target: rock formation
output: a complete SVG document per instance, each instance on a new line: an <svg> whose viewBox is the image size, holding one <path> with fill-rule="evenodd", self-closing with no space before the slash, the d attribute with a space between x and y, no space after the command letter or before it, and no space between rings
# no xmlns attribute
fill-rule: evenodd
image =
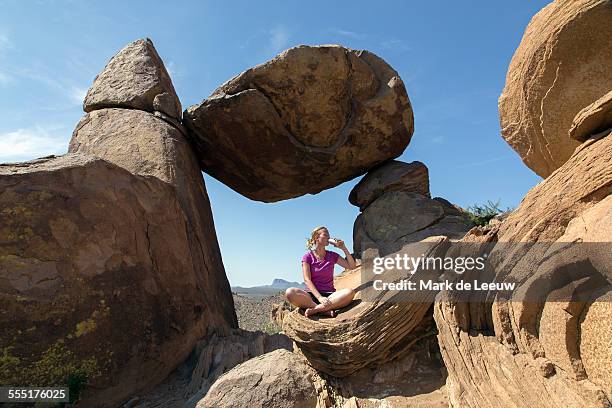
<svg viewBox="0 0 612 408"><path fill-rule="evenodd" d="M295 47L223 84L207 99L181 113L181 105L159 55L149 40L138 40L120 51L97 77L84 102L85 115L74 130L68 153L0 167L0 384L49 386L68 380L87 381L79 403L87 407L151 407L221 407L238 406L347 408L401 405L432 406L449 403L451 407L612 406L612 306L612 138L611 1L596 0L556 0L533 18L511 62L499 105L503 136L529 167L546 179L526 194L518 209L466 234L465 213L442 198L431 198L426 165L393 161L409 144L413 129L412 110L403 84L397 73L375 54L335 46ZM251 199L270 202L321 191L367 172L348 197L361 211L354 224L354 250L362 265L335 278L336 287L356 289L355 300L334 317L305 317L302 310L278 306L271 315L286 332L272 336L239 330L230 289L222 263L201 169ZM514 291L390 290L375 287L374 261L380 258L464 258L486 253L487 268L457 273L439 268L405 269L385 266L383 281L393 283L450 279L515 284Z"/></svg>
<svg viewBox="0 0 612 408"><path fill-rule="evenodd" d="M570 157L579 143L580 136L571 138L568 134L575 116L584 108L601 98L612 88L612 61L609 51L612 47L612 8L608 0L556 0L543 9L533 17L512 60L507 74L505 88L499 100L500 119L503 137L521 157L527 166L542 177L547 177Z"/></svg>
<svg viewBox="0 0 612 408"><path fill-rule="evenodd" d="M420 241L431 236L443 235L455 240L464 236L469 228L463 211L441 198L430 198L427 166L419 162L406 163L393 160L387 162L368 172L358 184L354 187L349 196L349 201L360 208L360 213L355 222L353 232L353 252L357 257L368 248L376 248L381 256L398 251L407 243Z"/></svg>
<svg viewBox="0 0 612 408"><path fill-rule="evenodd" d="M507 87L499 103L505 138L517 149L529 166L548 178L530 191L516 210L487 227L474 228L461 240L441 250L446 257L456 258L488 253L487 268L481 272L469 271L462 278L466 280L516 284L513 292L484 291L478 292L443 291L437 295L434 310L440 348L448 373L446 388L451 407L610 406L612 401L611 365L612 351L609 342L612 283L611 257L612 226L612 140L609 118L609 59L603 50L609 49L610 2L556 2L534 17L509 70ZM401 326L394 333L382 322L395 321L394 308L405 304L384 305L363 296L367 281L362 273L358 300L335 319L305 320L297 310L284 317L284 329L315 369L345 380L359 371L388 360L381 344L393 341L402 344L420 330L428 315L409 308L402 310L404 320L421 320L417 324ZM393 204L379 208L376 229L396 239L400 209L410 208L404 195L410 194L418 217L409 224L425 225L441 213L419 204L429 198L426 194L402 191L401 185L382 177L384 165L371 171L351 194L351 201L363 211L356 223L357 232L363 227L363 218L385 195ZM393 164L393 179L402 179L402 171L423 177L417 166ZM393 356L403 362L409 348ZM529 133L533 124L540 123L539 134ZM373 361L364 362L359 355L369 355ZM361 363L360 367L349 366L348 361ZM385 253L385 245L372 245ZM342 281L356 283L343 274ZM364 312L370 306L376 313ZM342 316L351 317L349 325Z"/></svg>
<svg viewBox="0 0 612 408"><path fill-rule="evenodd" d="M580 142L584 141L588 138L593 135L611 128L612 126L612 90L601 98L583 109L578 113L574 119L569 132L571 138Z"/></svg>
<svg viewBox="0 0 612 408"><path fill-rule="evenodd" d="M295 349L290 361L299 356L297 366L301 367L304 363L317 367L317 375L312 382L318 392L318 408L339 407L345 408L395 406L440 407L448 406L444 383L446 376L438 346L431 304L414 332L409 334L410 344L397 345L387 358L381 358L380 354L366 366L360 358L350 370L344 372L340 378L319 369L324 360L322 356L313 358L312 349L322 344L318 343L311 348L302 346L308 341L298 340L297 344L300 349ZM359 327L343 336L334 339L347 341L348 345L333 344L333 338L323 345L327 358L335 359L332 347L337 347L336 352L345 354L351 345L360 349L358 338L363 338L365 333L373 343L390 343L394 342L393 330L383 325L382 320L373 322L376 327L368 332ZM355 303L371 298L373 294L366 284L360 286L364 278L361 269L347 270L334 278L335 288L352 287L359 287ZM319 334L326 328L328 334L339 336L347 321L343 322L333 331L334 319L322 318L312 325ZM298 312L293 312L288 308L278 305L277 312L284 316L294 314L289 318L294 324L300 317ZM277 380L268 385L270 394L281 393L286 386L284 381ZM237 367L227 374L228 378L245 377L245 370ZM246 404L245 399L251 396L235 396L230 392L232 401L236 406ZM443 251L446 246L438 246L440 242L447 243L443 238L437 238L432 241L437 253ZM382 315L390 312L379 304L377 311ZM405 326L399 324L397 333L405 334ZM401 305L398 307L408 312L414 310ZM375 341L377 328L383 331ZM398 299L391 299L387 298L391 303L399 303ZM396 308L391 308L393 316L397 312ZM228 383L223 385L224 390L232 384ZM284 355L275 355L275 358L285 358ZM363 323L361 315L357 327ZM305 373L310 372L311 368L307 366ZM371 313L370 318L375 317L376 313ZM273 357L261 356L267 360ZM349 340L352 335L356 339ZM326 327L316 328L317 325ZM279 314L271 318L278 318ZM376 353L380 350L371 350ZM421 243L420 249L424 249Z"/></svg>
<svg viewBox="0 0 612 408"><path fill-rule="evenodd" d="M413 192L430 198L428 171L427 167L422 163L417 161L408 163L393 160L384 163L370 170L364 177L351 191L349 195L349 202L358 207L362 211L375 200L381 196L386 192L395 191L402 191Z"/></svg>
<svg viewBox="0 0 612 408"><path fill-rule="evenodd" d="M297 354L280 349L246 361L221 377L211 388L206 397L197 404L196 408L223 407L250 407L273 408L324 408L326 404L318 401L322 398L324 387L324 382L313 368L309 367Z"/></svg>
<svg viewBox="0 0 612 408"><path fill-rule="evenodd" d="M443 254L450 243L448 237L461 238L468 228L462 212L444 199L430 199L427 168L420 162L409 163L390 161L372 170L355 186L350 195L350 201L361 208L362 212L355 223L354 252L364 258L361 268L337 279L340 286L347 285L357 291L354 303L340 312L335 319L308 319L298 310L288 313L275 313L283 318L283 328L286 334L294 340L311 365L320 371L336 377L344 377L373 364L380 365L399 357L424 336L431 335L425 324L427 315L431 316L431 305L435 292L411 292L408 300L399 292L373 290L372 283L374 279L371 260L376 256L405 256L416 257L425 254ZM394 269L386 272L386 282L412 278L407 270ZM424 280L428 276L437 280L437 271L428 271L419 277Z"/></svg>
<svg viewBox="0 0 612 408"><path fill-rule="evenodd" d="M86 376L89 385L82 394L81 403L89 407L111 407L135 392L147 389L161 381L184 360L207 330L227 330L237 325L230 289L222 263L207 195L197 161L179 125L172 125L168 115L180 112L180 103L169 110L167 101L179 102L166 71L149 40L132 43L109 63L90 91L85 105L89 111L76 127L68 155L0 166L1 205L4 216L0 220L2 243L0 250L0 329L3 333L1 348L13 366L3 367L1 383L44 385L64 381L67 376ZM147 112L160 108L165 112Z"/></svg>
<svg viewBox="0 0 612 408"><path fill-rule="evenodd" d="M461 240L461 244L471 244L490 246L487 276L467 272L465 279L483 279L487 281L514 283L516 287L511 293L490 291L481 296L442 292L436 298L434 314L439 332L440 349L448 371L447 386L451 407L605 406L612 406L612 348L607 340L611 329L612 258L610 248L612 240L612 140L609 117L609 91L612 86L609 60L611 3L599 1L556 1L541 11L532 21L509 69L507 86L500 100L500 117L506 124L503 135L519 152L530 167L547 178L528 192L518 208L500 222L486 228L474 229ZM448 256L465 256L470 254L464 245Z"/></svg>
<svg viewBox="0 0 612 408"><path fill-rule="evenodd" d="M432 335L422 337L403 355L391 361L381 364L363 368L344 378L336 378L324 376L327 384L327 392L333 399L334 404L329 405L347 408L415 407L420 408L448 408L448 399L446 395L444 383L446 376L437 341L435 325L432 315L428 313L421 324L430 328L426 331Z"/></svg>
<svg viewBox="0 0 612 408"><path fill-rule="evenodd" d="M287 314L283 321L283 331L291 338L313 367L322 372L337 377L345 377L365 367L373 365L381 365L405 354L420 339L431 335L426 316L431 316L431 306L436 293L432 291L420 291L410 292L408 296L400 291L377 290L371 285L376 276L372 272L372 258L377 255L374 250L365 260L361 267L351 273L359 278L359 285L353 287L357 294L352 304L339 311L337 317L330 319L324 317L306 318L303 314L303 310L297 309ZM407 245L396 255L413 257L422 256L439 256L445 253L450 242L446 237L432 237L424 241ZM395 282L414 277L406 270L394 268L385 272L385 282ZM418 276L423 279L437 279L439 271L423 271Z"/></svg>
<svg viewBox="0 0 612 408"><path fill-rule="evenodd" d="M254 357L280 349L292 351L292 343L288 337L282 334L269 335L258 331L254 332L239 330L224 336L212 335L197 344L195 351L199 356L197 364L192 374L187 394L191 395L196 394L191 399L196 401L205 395L209 387L223 374L239 364Z"/></svg>
<svg viewBox="0 0 612 408"><path fill-rule="evenodd" d="M135 395L122 405L122 408L149 408L153 407L176 408L194 408L201 399L206 395L212 384L224 374L240 364L254 357L280 349L292 351L292 343L288 337L279 333L271 335L256 331L249 331L241 329L232 329L227 332L211 332L199 341L187 360L171 375L151 391Z"/></svg>
<svg viewBox="0 0 612 408"><path fill-rule="evenodd" d="M170 78L162 61L152 43L150 39L143 39L130 43L112 58L102 72L96 77L92 86L87 93L83 105L85 112L90 112L97 109L116 107L142 110L150 112L158 111L176 119L181 119L181 105Z"/></svg>
<svg viewBox="0 0 612 408"><path fill-rule="evenodd" d="M610 136L586 141L570 159L547 179L529 192L520 206L501 223L483 233L475 229L463 241L496 243L490 258L496 282L516 282L518 287L510 298L492 293L485 299L455 299L451 293L441 293L437 299L434 315L440 332L439 341L448 372L447 386L452 406L609 406L611 379L609 362L612 357L612 349L601 341L610 330L609 319L612 309L606 299L612 289L612 276L610 251L612 211L612 173L610 163L612 155L612 140ZM597 324L592 323L596 315L599 320ZM473 275L467 279L479 279Z"/></svg>
<svg viewBox="0 0 612 408"><path fill-rule="evenodd" d="M202 170L251 199L270 202L316 193L356 177L382 161L399 156L409 143L413 130L412 109L403 83L398 74L383 60L370 52L349 50L339 46L299 46L288 50L266 63L247 70L224 84L202 103L189 107L184 113L184 120L199 157Z"/></svg>

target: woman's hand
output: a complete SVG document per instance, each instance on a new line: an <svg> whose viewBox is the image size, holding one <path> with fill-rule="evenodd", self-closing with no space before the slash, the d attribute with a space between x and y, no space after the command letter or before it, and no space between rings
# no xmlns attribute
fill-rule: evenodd
<svg viewBox="0 0 612 408"><path fill-rule="evenodd" d="M321 296L322 297L318 298L319 302L324 306L328 306L331 302L327 297Z"/></svg>
<svg viewBox="0 0 612 408"><path fill-rule="evenodd" d="M343 240L337 238L335 243L332 242L332 245L341 249L345 254L346 260L339 256L336 262L337 263L346 269L356 269L357 265L352 255L346 246Z"/></svg>
<svg viewBox="0 0 612 408"><path fill-rule="evenodd" d="M330 242L333 246L341 249L345 249L346 247L345 242L341 239L336 239L336 242Z"/></svg>

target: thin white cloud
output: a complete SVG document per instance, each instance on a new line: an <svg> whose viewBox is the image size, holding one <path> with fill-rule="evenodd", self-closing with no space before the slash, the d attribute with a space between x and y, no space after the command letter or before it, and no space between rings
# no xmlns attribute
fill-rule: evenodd
<svg viewBox="0 0 612 408"><path fill-rule="evenodd" d="M360 40L365 38L366 36L365 34L359 33L352 31L340 29L331 29L330 31L334 34L354 39L356 39Z"/></svg>
<svg viewBox="0 0 612 408"><path fill-rule="evenodd" d="M469 162L459 166L456 166L456 169L461 169L466 168L477 167L501 161L506 160L512 157L513 156L508 155L504 155L502 156L495 157L488 159L484 160L475 162Z"/></svg>
<svg viewBox="0 0 612 408"><path fill-rule="evenodd" d="M9 162L29 160L54 154L64 154L67 150L69 138L64 135L58 135L60 128L53 126L45 127L37 125L31 128L24 128L0 134L0 162Z"/></svg>
<svg viewBox="0 0 612 408"><path fill-rule="evenodd" d="M11 73L17 77L24 78L31 81L35 81L47 87L63 97L66 100L70 102L71 106L82 104L88 88L80 86L74 85L74 82L69 80L55 77L46 73L44 69L28 68L22 68Z"/></svg>
<svg viewBox="0 0 612 408"><path fill-rule="evenodd" d="M13 48L13 44L8 36L5 34L0 33L0 54L8 50Z"/></svg>
<svg viewBox="0 0 612 408"><path fill-rule="evenodd" d="M169 61L165 66L167 71L171 78L172 79L180 77L181 75L180 71L178 70L174 61Z"/></svg>
<svg viewBox="0 0 612 408"><path fill-rule="evenodd" d="M429 141L433 144L442 144L444 143L446 139L444 136L440 135L430 138Z"/></svg>
<svg viewBox="0 0 612 408"><path fill-rule="evenodd" d="M289 42L289 38L290 36L288 30L283 26L279 25L269 31L270 38L269 39L269 46L273 52L278 52L286 49Z"/></svg>
<svg viewBox="0 0 612 408"><path fill-rule="evenodd" d="M77 104L82 104L85 98L88 89L79 87L72 86L70 90L69 91L69 96L72 101Z"/></svg>
<svg viewBox="0 0 612 408"><path fill-rule="evenodd" d="M5 85L11 84L14 80L12 76L11 77L8 73L1 71L0 72L0 86Z"/></svg>
<svg viewBox="0 0 612 408"><path fill-rule="evenodd" d="M392 50L405 52L406 51L410 51L412 48L402 40L398 39L387 39L389 40L385 40L381 41L380 46L383 50Z"/></svg>

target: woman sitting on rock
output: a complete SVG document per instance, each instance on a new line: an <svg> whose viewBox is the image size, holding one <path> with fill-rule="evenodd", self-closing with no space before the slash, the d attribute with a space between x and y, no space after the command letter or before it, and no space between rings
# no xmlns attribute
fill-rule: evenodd
<svg viewBox="0 0 612 408"><path fill-rule="evenodd" d="M333 271L336 263L347 269L353 269L357 266L354 259L348 250L343 240L331 240L327 227L317 227L312 231L311 236L306 245L309 250L302 258L302 267L304 282L309 290L307 291L293 287L286 289L286 297L289 302L298 307L306 308L304 316L308 317L318 313L323 313L331 317L335 317L335 310L346 306L353 300L355 293L353 289L346 288L336 291L333 282ZM346 259L342 258L338 253L326 250L326 246L330 244L340 249L346 254Z"/></svg>

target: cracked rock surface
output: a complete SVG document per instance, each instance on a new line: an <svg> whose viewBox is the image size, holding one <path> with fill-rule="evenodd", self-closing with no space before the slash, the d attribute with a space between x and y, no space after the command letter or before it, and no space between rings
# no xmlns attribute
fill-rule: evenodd
<svg viewBox="0 0 612 408"><path fill-rule="evenodd" d="M612 136L599 135L584 142L568 160L548 178L529 191L518 208L499 224L481 229L475 228L462 239L462 243L494 244L487 262L492 267L489 275L466 271L465 279L516 283L517 288L509 294L490 291L486 297L466 297L457 292L442 291L436 298L434 315L439 332L440 348L448 371L447 386L451 407L524 407L531 406L554 407L570 406L609 407L612 395L610 364L612 349L609 342L611 327L612 260L610 249L612 217L612 174L610 164L612 153ZM470 251L453 255L474 256Z"/></svg>
<svg viewBox="0 0 612 408"><path fill-rule="evenodd" d="M571 138L581 142L587 140L591 135L606 131L612 127L612 89L607 94L583 109L576 115L569 133Z"/></svg>
<svg viewBox="0 0 612 408"><path fill-rule="evenodd" d="M423 240L428 237L442 235L454 240L463 237L469 228L463 211L446 200L438 197L431 199L429 191L429 182L427 166L419 162L406 163L393 160L384 163L371 171L354 187L349 196L350 203L360 207L361 212L355 220L353 231L353 253L359 256L369 248L378 249L380 257L399 250L405 245Z"/></svg>
<svg viewBox="0 0 612 408"><path fill-rule="evenodd" d="M95 79L84 100L83 107L86 112L104 108L117 107L136 109L152 112L159 111L176 119L181 119L181 104L175 91L169 75L151 40L147 39L139 39L129 44L121 50L112 58L104 69Z"/></svg>
<svg viewBox="0 0 612 408"><path fill-rule="evenodd" d="M92 89L98 87L107 74L111 83L153 105L125 105L123 101L107 101L112 107L97 109L93 104L75 129L68 154L21 163L0 165L0 237L0 330L3 334L0 348L8 351L12 366L0 366L0 383L40 385L44 380L31 374L45 372L45 383L65 382L66 371L83 370L88 378L88 386L81 394L80 405L90 407L114 407L127 397L159 383L186 358L200 338L209 330L222 331L238 327L230 289L222 262L205 185L197 160L178 122L174 123L154 106L153 77L141 78L144 73L166 71L160 60L147 60L154 49L148 40L139 40L120 52L98 78ZM170 99L178 100L169 82L162 89L173 92ZM147 88L125 88L132 81Z"/></svg>
<svg viewBox="0 0 612 408"><path fill-rule="evenodd" d="M250 69L231 79L200 104L191 106L184 112L184 121L196 149L202 170L249 198L267 203L309 194L314 194L360 175L377 164L400 155L408 145L413 131L412 109L404 85L397 72L379 57L367 51L356 51L337 46L299 46L285 51L270 61Z"/></svg>
<svg viewBox="0 0 612 408"><path fill-rule="evenodd" d="M303 309L296 309L285 315L282 326L285 334L293 340L300 351L317 370L335 377L346 377L365 367L370 367L384 364L407 353L419 340L432 335L430 319L432 312L431 305L437 291L412 291L407 295L401 291L377 290L373 287L373 281L380 277L372 273L371 258L349 273L352 277L345 276L344 282L336 287L352 287L356 292L355 298L351 304L337 311L337 316L333 318L317 315L305 318ZM450 243L446 237L439 236L405 246L402 250L390 256L442 256L446 251ZM437 279L441 271L431 270L412 275L403 268L394 268L385 271L385 279L389 282L394 282L404 279Z"/></svg>
<svg viewBox="0 0 612 408"><path fill-rule="evenodd" d="M612 4L606 0L555 0L534 16L525 31L523 38L510 63L503 92L499 99L499 112L503 138L520 156L525 164L540 176L547 177L570 157L579 144L576 139L584 140L591 133L575 134L572 139L568 133L575 116L584 108L598 100L612 89L612 59L609 54L612 47Z"/></svg>

